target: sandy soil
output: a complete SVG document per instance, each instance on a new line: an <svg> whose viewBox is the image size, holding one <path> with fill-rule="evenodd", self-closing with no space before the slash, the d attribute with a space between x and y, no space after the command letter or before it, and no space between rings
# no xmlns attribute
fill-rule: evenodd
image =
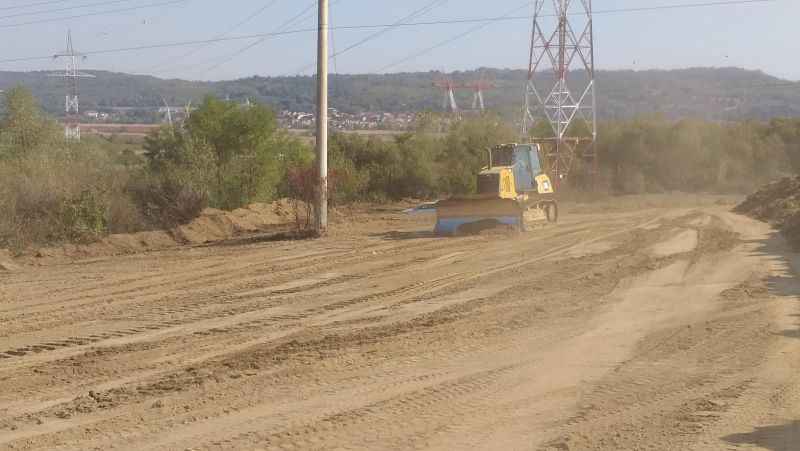
<svg viewBox="0 0 800 451"><path fill-rule="evenodd" d="M800 281L795 272L800 260L768 225L730 213L728 206L686 197L681 201L565 206L560 224L518 236L495 234L446 239L430 237L431 217L397 215L393 210L353 211L324 238L312 241L208 244L139 254L67 261L59 259L0 273L0 449L544 449L548 450L697 449L800 450Z"/></svg>

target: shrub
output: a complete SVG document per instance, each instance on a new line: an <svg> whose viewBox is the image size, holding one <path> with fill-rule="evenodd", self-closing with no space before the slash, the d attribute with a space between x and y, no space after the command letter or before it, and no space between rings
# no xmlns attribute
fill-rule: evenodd
<svg viewBox="0 0 800 451"><path fill-rule="evenodd" d="M316 217L317 211L316 206L320 190L320 185L316 169L312 164L304 163L289 167L285 170L282 180L283 195L291 200L296 229L302 230L311 228ZM338 205L341 201L341 187L344 181L337 171L329 171L327 193L329 205Z"/></svg>
<svg viewBox="0 0 800 451"><path fill-rule="evenodd" d="M241 207L253 202L269 202L277 196L283 168L289 165L308 160L310 156L309 150L296 139L280 131L274 111L260 104L246 109L232 102L223 101L213 96L207 96L204 102L189 116L184 127L161 127L148 136L145 143L150 170L156 173L168 173L175 170L193 174L188 179L201 179L207 191L206 200L211 207L230 210ZM171 187L166 187L170 191L178 191ZM191 181L182 186L192 186Z"/></svg>
<svg viewBox="0 0 800 451"><path fill-rule="evenodd" d="M311 229L312 223L316 216L316 201L320 192L320 184L314 167L309 164L305 165L298 165L287 168L284 173L282 185L286 197L290 199L295 223L295 227L299 230Z"/></svg>
<svg viewBox="0 0 800 451"><path fill-rule="evenodd" d="M52 238L56 241L67 241L85 243L95 241L103 236L107 229L110 209L107 200L107 194L102 187L92 187L77 193L66 193L59 199L53 216L59 228L58 235Z"/></svg>
<svg viewBox="0 0 800 451"><path fill-rule="evenodd" d="M132 197L145 222L151 227L162 228L167 228L190 221L198 216L208 203L208 191L201 183L186 174L179 171L171 171L161 174L144 174L140 181L129 188Z"/></svg>

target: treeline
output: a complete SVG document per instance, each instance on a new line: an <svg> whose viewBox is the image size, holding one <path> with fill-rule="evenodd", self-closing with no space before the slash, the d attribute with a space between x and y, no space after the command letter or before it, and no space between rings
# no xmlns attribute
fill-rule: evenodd
<svg viewBox="0 0 800 451"><path fill-rule="evenodd" d="M489 115L479 118L470 118L452 127L445 133L440 132L442 122L437 114L427 112L416 115L413 132L396 134L392 140L376 138L365 138L360 135L337 133L329 139L329 156L340 197L344 202L361 201L379 202L404 198L429 198L468 193L475 190L476 174L486 163L486 148L496 144L513 140L514 133L499 116Z"/></svg>
<svg viewBox="0 0 800 451"><path fill-rule="evenodd" d="M248 108L209 95L182 125L160 127L144 140L145 155L119 151L114 143L86 133L79 143L64 141L62 128L54 118L41 115L30 89L16 87L5 92L0 110L0 248L63 242L91 242L107 234L168 227L193 219L206 207L230 210L255 202L267 202L284 197L299 197L304 201L313 195L313 150L280 128L274 110L258 104ZM474 188L476 171L484 164L486 147L513 139L514 133L500 117L492 116L467 120L443 133L441 119L431 112L417 115L414 131L395 135L390 140L335 133L330 137L331 198L334 203L366 201L383 202L406 197L426 198L469 192Z"/></svg>
<svg viewBox="0 0 800 451"><path fill-rule="evenodd" d="M774 118L768 122L752 119L722 122L695 119L671 120L660 114L639 116L630 121L601 121L598 126L599 188L588 174L588 166L575 159L569 179L570 189L601 190L611 195L668 192L748 193L763 184L791 173L800 172L800 118ZM403 197L432 198L471 192L475 189L475 175L486 163L485 148L501 142L511 142L520 139L516 131L505 127L501 118L493 116L466 120L440 135L435 132L437 122L432 114L418 115L414 133L396 135L394 140L389 142L352 135L333 135L330 145L333 166L343 173L345 197L352 200L398 199ZM543 136L550 126L541 122L534 128Z"/></svg>
<svg viewBox="0 0 800 451"><path fill-rule="evenodd" d="M40 114L31 90L15 88L5 91L0 109L0 248L59 242L90 242L106 234L167 227L190 220L207 207L230 210L255 202L268 202L285 196L307 200L314 195L313 149L281 130L273 110L260 104L249 108L208 95L184 124L160 127L146 139L144 156L121 150L112 142L87 134L80 143L65 142L62 128L55 119ZM600 189L611 194L659 193L664 191L746 193L760 185L800 169L800 118L775 118L767 122L755 118L724 122L689 119L675 121L658 114L637 117L630 121L604 121L599 124ZM413 131L393 135L390 139L338 133L329 137L330 179L333 202L384 202L406 198L433 199L475 191L475 175L486 163L485 147L519 139L517 131L498 115L490 114L446 127L438 114L427 112L417 114ZM597 190L579 161L570 177L571 188ZM546 124L540 124L539 131L547 130Z"/></svg>
<svg viewBox="0 0 800 451"><path fill-rule="evenodd" d="M183 126L160 128L147 139L147 152L144 157L117 150L113 144L96 136L85 134L79 143L64 140L63 129L56 120L40 114L35 98L29 89L17 87L4 92L0 112L0 248L21 248L29 245L65 242L91 242L108 233L124 233L170 226L196 217L207 206L231 210L253 202L273 200L279 193L282 175L287 167L311 160L311 150L280 129L273 110L258 105L248 109L208 96Z"/></svg>
<svg viewBox="0 0 800 451"><path fill-rule="evenodd" d="M800 118L774 118L768 122L752 119L722 122L691 119L671 121L660 115L637 116L633 121L602 121L598 129L598 153L601 165L601 179L605 187L614 194L656 193L666 191L737 193L746 193L765 183L788 174L800 172Z"/></svg>
<svg viewBox="0 0 800 451"><path fill-rule="evenodd" d="M612 119L630 119L638 114L662 111L670 118L691 117L719 120L740 116L764 118L800 115L800 90L786 86L787 81L758 71L735 68L694 68L690 69L635 71L597 71L598 106L600 117ZM220 82L200 82L98 71L92 71L97 77L80 79L81 108L105 110L118 107L139 108L127 113L126 120L153 120L152 113L163 104L162 95L172 107L185 106L192 97L195 105L207 92L242 103L247 98L254 102L271 105L279 110L314 111L314 76L270 77L257 76ZM354 113L362 111L408 113L429 109L440 112L442 108L442 91L430 85L441 77L440 72L424 72L375 75L345 74L330 75L330 106L345 112ZM527 71L484 68L477 70L450 73L450 78L456 81L475 81L485 76L498 86L485 92L486 108L506 114L514 121L521 120L522 98L527 78ZM0 72L0 89L6 89L17 84L32 85L47 113L60 114L63 109L63 82L42 72ZM457 90L456 95L462 108L472 103L471 90Z"/></svg>

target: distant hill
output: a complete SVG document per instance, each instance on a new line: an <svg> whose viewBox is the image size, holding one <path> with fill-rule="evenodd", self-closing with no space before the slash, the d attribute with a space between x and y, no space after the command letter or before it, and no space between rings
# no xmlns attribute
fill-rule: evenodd
<svg viewBox="0 0 800 451"><path fill-rule="evenodd" d="M688 116L712 119L752 116L768 119L773 116L800 116L800 86L786 86L787 81L756 71L733 68L694 68L677 70L624 71L599 71L597 75L598 108L601 119L628 118L638 113L660 111L673 118ZM264 102L279 110L312 111L314 95L314 77L306 76L284 77L253 77L221 82L199 82L98 71L94 71L96 78L80 80L81 110L120 107L153 109L162 105L161 95L173 106L184 106L191 97L197 103L207 92L237 100L247 98L255 102ZM443 93L430 85L440 77L436 71L382 75L331 75L331 106L346 112L370 111L379 112L415 112L427 108L441 111ZM452 80L476 80L483 74L499 86L485 93L487 107L509 114L517 114L521 109L526 73L519 70L482 69L449 74ZM63 79L48 77L42 72L0 72L0 90L18 84L31 86L38 96L45 112L59 115L64 105ZM459 100L464 107L471 103L471 92L459 92Z"/></svg>

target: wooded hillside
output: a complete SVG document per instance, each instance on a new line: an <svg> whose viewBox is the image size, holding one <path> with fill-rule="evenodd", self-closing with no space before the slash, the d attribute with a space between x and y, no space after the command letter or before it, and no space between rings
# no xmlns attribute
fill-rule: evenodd
<svg viewBox="0 0 800 451"><path fill-rule="evenodd" d="M768 119L774 116L800 116L800 85L787 85L787 81L760 72L734 68L696 68L665 71L599 71L597 75L599 115L604 119L626 119L640 113L662 111L668 118L693 117L708 119L723 119L746 116ZM82 110L116 107L153 108L160 106L162 95L174 106L184 106L191 97L197 104L207 92L236 101L248 97L251 101L266 103L279 110L311 111L314 93L314 76L282 77L253 77L230 81L204 82L159 79L154 77L97 71L91 71L97 78L80 80ZM348 113L366 111L399 113L420 111L424 109L442 110L443 93L430 85L441 76L432 72L379 75L331 75L331 106ZM485 93L487 107L513 116L521 109L526 73L520 70L481 69L450 74L451 79L460 81L477 80L482 74L499 86ZM57 114L63 110L63 80L46 76L44 72L0 72L0 90L20 83L32 87L46 113ZM472 93L466 90L458 93L459 102L464 106L470 105Z"/></svg>

